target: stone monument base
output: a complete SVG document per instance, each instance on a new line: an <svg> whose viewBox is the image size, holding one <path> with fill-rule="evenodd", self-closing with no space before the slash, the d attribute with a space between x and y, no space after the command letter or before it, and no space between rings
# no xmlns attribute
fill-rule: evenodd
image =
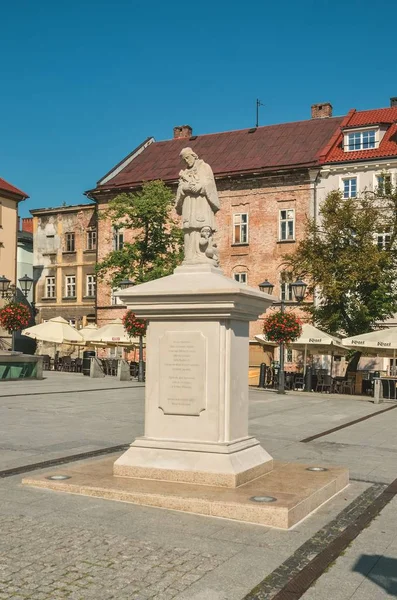
<svg viewBox="0 0 397 600"><path fill-rule="evenodd" d="M157 440L142 438L136 439L128 450L115 462L113 472L115 476L167 481L224 487L237 487L268 472L273 469L273 459L260 445L258 441L251 436L245 439L221 444L189 441Z"/></svg>
<svg viewBox="0 0 397 600"><path fill-rule="evenodd" d="M236 488L232 488L123 477L114 477L113 472L114 457L77 463L42 474L25 478L22 483L30 486L147 506L169 509L203 515L223 518L285 529L291 528L347 486L349 481L348 469L339 467L327 467L327 469L310 471L311 466L298 463L283 463L275 461L274 467L272 471ZM52 480L47 477L66 476L66 480Z"/></svg>

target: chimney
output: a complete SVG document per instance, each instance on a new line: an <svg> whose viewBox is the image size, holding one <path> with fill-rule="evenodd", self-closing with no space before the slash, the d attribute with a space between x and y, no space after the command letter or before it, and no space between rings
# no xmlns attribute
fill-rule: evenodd
<svg viewBox="0 0 397 600"><path fill-rule="evenodd" d="M311 106L311 118L314 119L323 118L327 118L332 117L332 109L333 111L332 105L328 102L326 103L321 103L315 104Z"/></svg>
<svg viewBox="0 0 397 600"><path fill-rule="evenodd" d="M22 221L22 231L26 232L33 233L33 219L32 217L30 218L23 218Z"/></svg>
<svg viewBox="0 0 397 600"><path fill-rule="evenodd" d="M390 100L390 107L397 107L397 97L391 97Z"/></svg>
<svg viewBox="0 0 397 600"><path fill-rule="evenodd" d="M191 126L187 125L181 125L183 126L178 126L174 127L173 131L174 133L174 139L182 139L180 138L186 139L190 138L192 135L192 130Z"/></svg>

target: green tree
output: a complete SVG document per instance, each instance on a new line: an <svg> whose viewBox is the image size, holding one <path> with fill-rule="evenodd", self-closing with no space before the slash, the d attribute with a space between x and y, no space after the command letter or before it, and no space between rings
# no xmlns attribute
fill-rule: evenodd
<svg viewBox="0 0 397 600"><path fill-rule="evenodd" d="M130 278L137 284L169 275L182 260L183 256L182 243L182 231L171 215L174 200L172 191L161 181L153 181L143 184L141 191L134 193L122 193L109 202L108 207L100 217L109 220L114 230L126 229L134 232L133 241L124 243L121 249L111 251L96 267L97 279L108 281L112 288L117 288L121 281Z"/></svg>
<svg viewBox="0 0 397 600"><path fill-rule="evenodd" d="M317 222L313 219L308 220L305 237L298 245L296 252L286 257L285 264L296 274L307 279L310 283L308 290L312 295L316 294L318 302L305 306L317 325L330 333L351 336L371 331L375 328L376 324L393 315L397 310L397 257L395 248L397 229L397 193L389 189L389 195L365 193L360 199L343 199L339 191L331 192L326 198L320 209L320 217ZM382 246L377 244L378 233L383 233L385 242Z"/></svg>

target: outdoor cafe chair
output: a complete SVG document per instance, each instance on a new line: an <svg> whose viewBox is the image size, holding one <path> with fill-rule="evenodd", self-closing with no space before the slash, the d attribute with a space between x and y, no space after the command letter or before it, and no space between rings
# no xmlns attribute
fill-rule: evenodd
<svg viewBox="0 0 397 600"><path fill-rule="evenodd" d="M341 393L355 394L355 377L349 377L344 381L342 382L341 389Z"/></svg>
<svg viewBox="0 0 397 600"><path fill-rule="evenodd" d="M332 384L332 377L329 375L322 374L318 376L316 388L316 392L321 391L319 392L323 392L325 391L329 393L331 392Z"/></svg>

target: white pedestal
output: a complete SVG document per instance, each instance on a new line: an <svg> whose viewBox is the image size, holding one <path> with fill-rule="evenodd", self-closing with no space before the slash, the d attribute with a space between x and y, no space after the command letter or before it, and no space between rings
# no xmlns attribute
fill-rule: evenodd
<svg viewBox="0 0 397 600"><path fill-rule="evenodd" d="M128 450L114 463L114 474L118 476L232 487L236 487L271 470L273 466L272 458L248 432L248 349L249 321L257 319L274 301L273 297L224 277L220 270L206 265L178 267L173 275L124 290L118 294L124 303L139 316L149 320L146 342L147 365L146 369L145 436L136 439Z"/></svg>

